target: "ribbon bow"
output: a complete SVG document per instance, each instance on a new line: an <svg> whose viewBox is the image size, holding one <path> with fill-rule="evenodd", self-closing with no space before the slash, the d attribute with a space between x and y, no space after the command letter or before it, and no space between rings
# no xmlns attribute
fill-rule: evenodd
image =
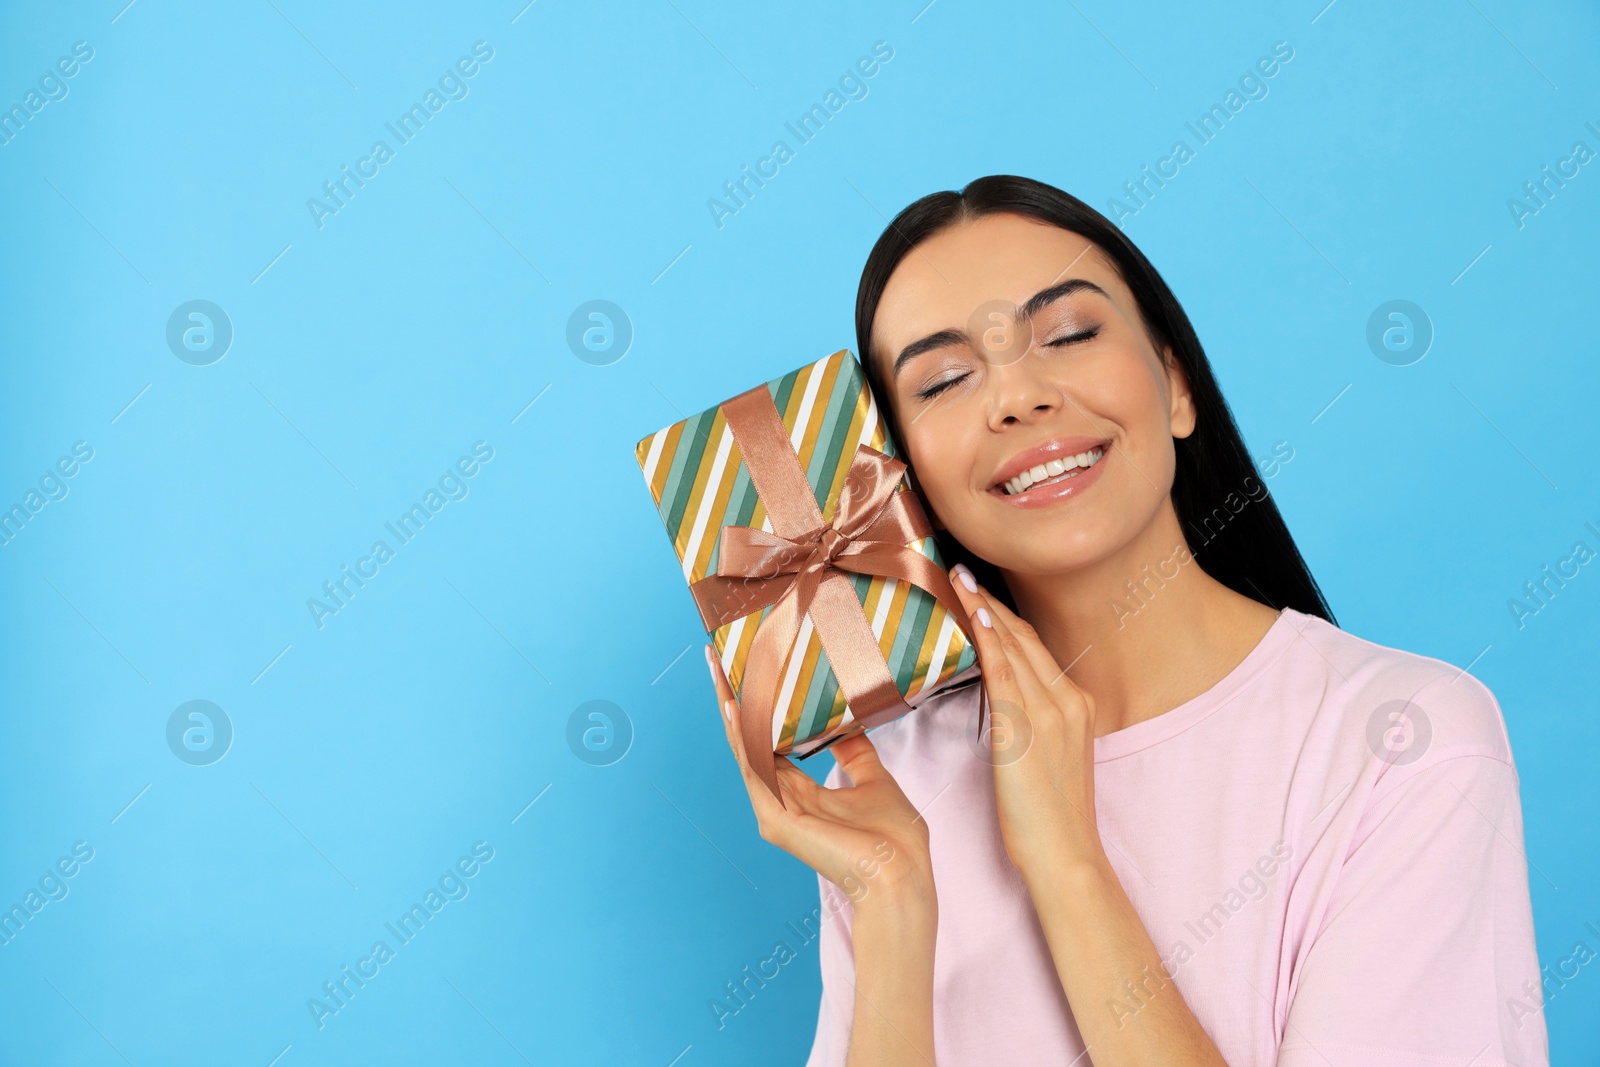
<svg viewBox="0 0 1600 1067"><path fill-rule="evenodd" d="M894 719L910 710L889 670L847 572L895 578L916 585L935 596L972 642L971 623L943 570L908 544L934 533L917 493L902 483L907 464L863 444L857 447L831 524L826 522L767 387L763 384L722 403L721 408L774 530L728 524L721 528L717 571L690 585L708 632L773 604L751 645L740 687L740 725L750 766L781 804L772 734L780 671L799 634L801 620L809 614L855 720L865 728Z"/></svg>

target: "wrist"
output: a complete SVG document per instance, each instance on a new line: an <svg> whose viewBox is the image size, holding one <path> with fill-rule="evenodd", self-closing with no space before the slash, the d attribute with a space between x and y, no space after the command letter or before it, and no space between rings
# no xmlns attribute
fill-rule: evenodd
<svg viewBox="0 0 1600 1067"><path fill-rule="evenodd" d="M1102 892L1113 884L1120 884L1102 848L1093 852L1061 853L1040 861L1021 874L1037 907L1058 903L1070 907L1072 903Z"/></svg>

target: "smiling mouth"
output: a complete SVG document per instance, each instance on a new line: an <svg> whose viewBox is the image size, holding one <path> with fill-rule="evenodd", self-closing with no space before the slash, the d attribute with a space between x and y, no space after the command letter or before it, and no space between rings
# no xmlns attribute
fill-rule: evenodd
<svg viewBox="0 0 1600 1067"><path fill-rule="evenodd" d="M1105 456L1106 446L1102 445L1084 452L1051 460L1022 472L1005 482L991 487L989 491L1004 496L1013 496L1033 488L1061 483L1078 476L1098 463Z"/></svg>

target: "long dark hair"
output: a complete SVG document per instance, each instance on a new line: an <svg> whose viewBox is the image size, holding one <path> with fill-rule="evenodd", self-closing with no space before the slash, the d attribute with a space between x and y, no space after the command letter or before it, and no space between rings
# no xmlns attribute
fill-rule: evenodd
<svg viewBox="0 0 1600 1067"><path fill-rule="evenodd" d="M857 350L871 386L887 410L890 427L898 432L898 420L888 400L892 395L870 346L871 328L883 291L895 267L917 245L954 223L994 214L1012 213L1041 221L1087 237L1109 257L1135 298L1146 330L1159 351L1169 346L1188 379L1198 421L1189 437L1174 439L1177 460L1171 498L1195 560L1213 578L1237 592L1276 609L1287 607L1337 623L1255 467L1189 318L1161 276L1118 227L1081 200L1048 184L1013 175L992 175L973 180L960 191L940 191L920 198L896 215L874 245L862 270L856 305ZM935 535L948 564L965 563L986 587L1014 609L1014 603L998 568L971 553L944 529ZM1241 508L1227 506L1254 482L1262 486Z"/></svg>

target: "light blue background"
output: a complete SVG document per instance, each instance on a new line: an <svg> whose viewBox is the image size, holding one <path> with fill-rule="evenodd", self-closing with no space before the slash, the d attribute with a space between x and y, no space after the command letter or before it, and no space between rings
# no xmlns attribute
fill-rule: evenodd
<svg viewBox="0 0 1600 1067"><path fill-rule="evenodd" d="M1581 140L1600 150L1599 14L1574 0L1531 8L1501 0L1247 4L716 3L321 5L298 1L97 3L11 6L0 17L0 104L10 108L80 39L95 55L0 153L6 251L0 297L0 503L9 508L80 439L95 455L0 553L2 695L0 904L15 902L80 839L95 855L0 954L0 1060L8 1064L722 1064L803 1061L820 993L814 942L720 1031L707 1003L817 905L814 875L758 837L699 660L702 632L631 452L636 439L749 386L853 343L858 269L888 217L919 195L989 173L1029 174L1102 208L1282 39L1295 58L1125 226L1185 302L1256 456L1287 440L1295 454L1270 485L1346 630L1473 669L1500 698L1520 769L1539 950L1553 964L1600 924L1598 564L1590 564L1519 630L1506 602L1600 527L1594 434L1600 163L1591 163L1520 229L1506 203ZM495 850L468 887L319 1031L306 1005L478 840ZM495 457L320 630L305 606L479 440ZM322 228L305 206L480 39L494 58ZM878 40L894 57L738 214L717 227L706 202L756 160ZM1600 1056L1600 964L1589 964L1547 1007L1557 1063ZM1425 359L1397 368L1367 349L1367 316L1391 298L1421 304L1437 333ZM167 718L192 698L224 707L236 734L221 762L190 767L166 746ZM192 298L224 307L236 336L219 363L190 366L166 347L167 317ZM592 298L624 307L636 334L624 359L596 367L567 347L568 315ZM597 698L624 708L635 735L620 762L586 766L565 741L569 714Z"/></svg>

